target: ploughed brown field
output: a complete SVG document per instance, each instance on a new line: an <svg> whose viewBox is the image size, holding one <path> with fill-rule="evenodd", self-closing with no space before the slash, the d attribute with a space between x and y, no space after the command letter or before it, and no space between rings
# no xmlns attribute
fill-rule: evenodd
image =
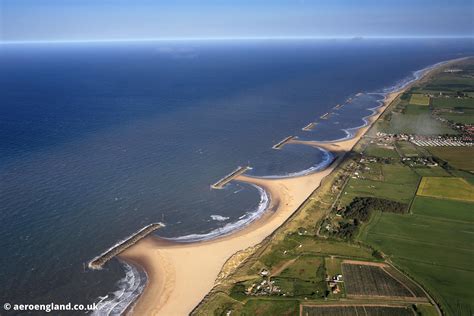
<svg viewBox="0 0 474 316"><path fill-rule="evenodd" d="M415 297L415 295L405 286L400 282L385 271L382 267L378 266L361 264L343 263L342 268L347 295L379 296Z"/></svg>
<svg viewBox="0 0 474 316"><path fill-rule="evenodd" d="M357 305L353 306L302 306L302 316L377 316L381 315L386 316L413 316L414 314L413 310L408 307L377 306L372 306Z"/></svg>

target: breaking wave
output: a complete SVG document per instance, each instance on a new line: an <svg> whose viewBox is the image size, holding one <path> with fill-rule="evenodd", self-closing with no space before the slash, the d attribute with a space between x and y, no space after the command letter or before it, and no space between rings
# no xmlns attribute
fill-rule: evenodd
<svg viewBox="0 0 474 316"><path fill-rule="evenodd" d="M254 187L259 191L260 195L260 201L255 211L251 212L248 212L239 218L239 220L231 223L229 223L222 227L214 229L208 233L202 234L193 234L172 238L164 238L171 241L182 242L192 242L208 240L213 239L217 237L224 236L241 229L262 216L266 210L269 204L270 198L266 191L262 188L256 185L250 184Z"/></svg>
<svg viewBox="0 0 474 316"><path fill-rule="evenodd" d="M125 273L125 277L118 281L117 284L118 289L104 297L99 297L98 308L90 315L99 316L121 316L125 310L131 306L139 295L142 293L147 281L147 277L145 272L140 270L129 264L122 262Z"/></svg>
<svg viewBox="0 0 474 316"><path fill-rule="evenodd" d="M145 273L128 264L123 262L126 276L117 283L119 289L99 300L98 305L98 309L91 314L99 316L108 315L112 316L117 315L122 315L125 310L130 307L136 299L142 292L146 284L147 277ZM252 184L260 192L260 201L255 211L247 213L239 217L237 221L229 223L221 227L204 234L193 234L172 238L163 238L171 241L180 242L194 242L208 240L218 237L230 234L241 229L262 216L268 207L270 199L266 191L262 188ZM361 119L365 122L361 126L345 129L346 137L336 140L331 140L330 142L346 140L354 137L357 130L368 125L370 117L375 114L377 109L383 105L383 99L389 94L405 88L409 85L422 77L429 71L437 67L447 63L450 61L444 61L429 66L414 72L409 76L399 81L395 84L377 91L365 93L371 95L379 95L384 98L377 99L378 105L369 109L373 113ZM261 178L279 178L292 177L306 175L325 168L333 161L334 157L329 151L323 150L324 154L322 162L305 170L300 171L283 175L265 176ZM218 221L224 221L229 218L218 215L211 215L212 219Z"/></svg>
<svg viewBox="0 0 474 316"><path fill-rule="evenodd" d="M301 176L307 175L317 171L325 169L326 167L332 163L334 159L334 155L331 152L318 147L318 151L319 150L323 152L323 157L321 162L307 169L282 175L259 176L259 178L272 179L285 178Z"/></svg>
<svg viewBox="0 0 474 316"><path fill-rule="evenodd" d="M225 221L229 219L229 217L227 217L219 215L210 215L211 219L215 221Z"/></svg>

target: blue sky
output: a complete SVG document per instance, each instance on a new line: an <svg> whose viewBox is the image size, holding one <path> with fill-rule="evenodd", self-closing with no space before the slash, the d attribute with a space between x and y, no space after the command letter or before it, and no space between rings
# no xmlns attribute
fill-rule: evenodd
<svg viewBox="0 0 474 316"><path fill-rule="evenodd" d="M54 0L0 0L0 41L92 40L135 39L186 38L293 37L334 37L371 36L410 37L427 36L431 37L473 36L474 0L344 0L233 0Z"/></svg>

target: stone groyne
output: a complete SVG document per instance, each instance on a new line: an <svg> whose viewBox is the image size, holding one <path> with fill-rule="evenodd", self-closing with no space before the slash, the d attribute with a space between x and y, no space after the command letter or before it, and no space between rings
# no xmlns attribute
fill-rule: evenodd
<svg viewBox="0 0 474 316"><path fill-rule="evenodd" d="M320 118L320 119L324 119L325 120L329 119L329 117L330 117L332 113L326 112L328 113L323 114Z"/></svg>
<svg viewBox="0 0 474 316"><path fill-rule="evenodd" d="M121 241L98 256L93 259L88 263L88 267L94 270L98 270L102 269L105 264L114 257L119 254L145 237L156 230L165 226L163 223L153 223L146 226L127 238Z"/></svg>
<svg viewBox="0 0 474 316"><path fill-rule="evenodd" d="M232 172L221 179L215 183L211 185L211 188L214 189L222 189L225 185L231 181L236 177L246 172L247 171L252 169L252 168L248 166L242 167L240 166Z"/></svg>
<svg viewBox="0 0 474 316"><path fill-rule="evenodd" d="M285 138L273 146L271 147L274 149L281 149L283 146L294 138L296 137L294 136L289 136Z"/></svg>
<svg viewBox="0 0 474 316"><path fill-rule="evenodd" d="M311 131L317 124L318 123L313 122L311 123L310 123L301 129L304 131Z"/></svg>

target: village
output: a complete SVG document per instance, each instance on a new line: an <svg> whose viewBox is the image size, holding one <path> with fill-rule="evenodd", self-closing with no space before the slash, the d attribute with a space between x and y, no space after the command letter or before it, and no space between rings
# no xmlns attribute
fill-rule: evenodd
<svg viewBox="0 0 474 316"><path fill-rule="evenodd" d="M466 137L465 135L459 136L447 135L427 136L407 134L393 134L381 132L376 132L376 140L379 145L387 146L392 145L397 141L408 141L418 146L427 147L433 147L437 146L441 147L448 146L473 146L474 143L472 137ZM474 127L470 126L464 129L470 133L474 133Z"/></svg>

